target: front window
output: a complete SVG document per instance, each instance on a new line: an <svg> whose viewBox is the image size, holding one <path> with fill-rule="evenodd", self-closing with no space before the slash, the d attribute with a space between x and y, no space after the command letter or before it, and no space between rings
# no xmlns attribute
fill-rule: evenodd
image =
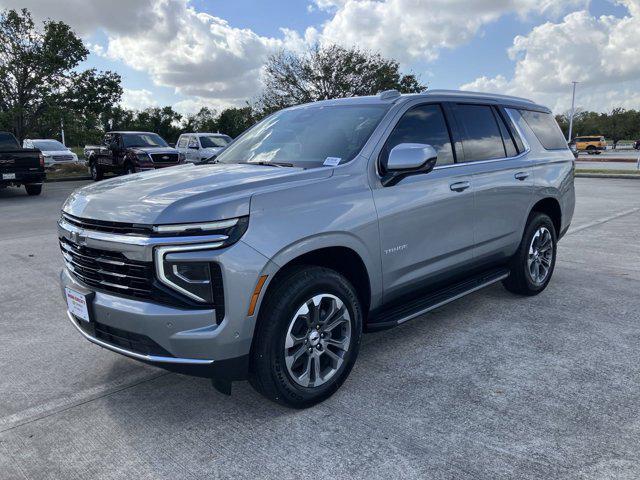
<svg viewBox="0 0 640 480"><path fill-rule="evenodd" d="M231 138L227 136L200 136L200 142L203 148L216 148L225 147L231 142Z"/></svg>
<svg viewBox="0 0 640 480"><path fill-rule="evenodd" d="M133 133L129 134L122 134L123 145L125 148L130 147L168 147L168 145L159 135L152 133Z"/></svg>
<svg viewBox="0 0 640 480"><path fill-rule="evenodd" d="M218 158L218 163L253 163L312 168L319 167L324 164L333 165L345 163L353 159L360 151L390 106L377 103L377 105L337 105L329 106L311 105L281 111L265 119L229 146Z"/></svg>
<svg viewBox="0 0 640 480"><path fill-rule="evenodd" d="M67 149L61 142L53 140L38 140L33 142L34 148L38 149L42 151L62 151Z"/></svg>

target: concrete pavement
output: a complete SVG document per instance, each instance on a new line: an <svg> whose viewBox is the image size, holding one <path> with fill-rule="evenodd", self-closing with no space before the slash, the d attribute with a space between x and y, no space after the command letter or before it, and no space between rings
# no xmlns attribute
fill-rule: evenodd
<svg viewBox="0 0 640 480"><path fill-rule="evenodd" d="M292 411L265 401L245 383L235 384L232 397L221 396L204 380L167 373L108 352L84 341L67 321L56 277L62 265L54 232L59 206L75 184L48 184L42 197L27 197L21 189L0 190L0 299L0 479L170 478L426 478L453 479L546 478L571 479L640 478L640 349L640 197L636 180L577 179L578 203L572 229L560 244L556 273L547 291L535 298L518 298L498 286L480 291L393 330L365 336L360 357L349 379L337 394L319 406L303 411Z"/></svg>

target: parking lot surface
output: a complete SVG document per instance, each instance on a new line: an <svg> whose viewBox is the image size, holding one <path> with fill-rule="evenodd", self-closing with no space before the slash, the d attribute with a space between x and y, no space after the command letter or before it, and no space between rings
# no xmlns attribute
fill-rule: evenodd
<svg viewBox="0 0 640 480"><path fill-rule="evenodd" d="M517 298L498 285L475 293L395 329L365 336L358 362L345 384L332 398L309 410L292 411L264 400L245 383L235 384L231 398L214 391L207 380L167 373L103 350L83 340L66 318L57 278L62 263L58 249L55 224L62 201L79 183L47 184L42 197L27 197L23 189L0 190L0 300L0 479L174 478L389 478L454 479L546 478L571 479L640 478L640 241L640 181L578 178L577 209L570 233L561 241L554 278L546 291L534 298Z"/></svg>

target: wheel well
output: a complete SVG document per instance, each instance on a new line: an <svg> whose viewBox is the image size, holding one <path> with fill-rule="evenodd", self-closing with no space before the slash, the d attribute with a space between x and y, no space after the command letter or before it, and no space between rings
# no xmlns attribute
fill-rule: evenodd
<svg viewBox="0 0 640 480"><path fill-rule="evenodd" d="M539 201L532 207L532 212L538 212L546 214L550 217L553 223L556 230L556 235L559 237L561 233L561 221L562 217L561 208L559 203L556 199L552 198L546 198Z"/></svg>
<svg viewBox="0 0 640 480"><path fill-rule="evenodd" d="M369 276L365 265L360 256L353 250L347 247L328 247L309 252L293 259L280 268L270 283L265 296L270 292L268 291L277 284L279 279L286 275L289 271L302 265L309 265L325 267L336 271L348 279L355 289L362 304L363 313L365 317L369 310L371 298L371 292Z"/></svg>

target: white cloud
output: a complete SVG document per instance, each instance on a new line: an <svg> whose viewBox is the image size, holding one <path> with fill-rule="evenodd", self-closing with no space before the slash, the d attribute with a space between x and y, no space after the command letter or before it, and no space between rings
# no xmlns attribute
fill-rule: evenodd
<svg viewBox="0 0 640 480"><path fill-rule="evenodd" d="M104 29L114 32L125 32L138 29L146 23L146 14L151 6L155 3L154 0L64 0L60 1L42 0L0 0L0 8L7 8L18 9L27 8L38 22L49 18L61 20L70 25L80 34L84 36L92 33L97 29Z"/></svg>
<svg viewBox="0 0 640 480"><path fill-rule="evenodd" d="M640 108L639 96L640 86L640 64L637 60L640 56L640 0L625 0L620 2L627 7L629 14L621 18L610 16L594 17L586 11L580 11L569 14L557 23L548 22L536 27L528 34L515 37L513 45L509 50L509 56L516 62L512 78L500 75L493 78L482 77L462 86L462 89L498 92L526 96L547 104L557 112L566 111L570 105L570 88L572 80L579 81L577 103L588 110L605 111L617 106Z"/></svg>
<svg viewBox="0 0 640 480"><path fill-rule="evenodd" d="M533 13L548 15L556 15L570 7L584 6L588 0L384 0L314 0L319 8L335 13L324 25L321 32L324 41L346 45L354 45L379 52L405 62L417 59L435 60L443 49L451 49L466 43L480 33L482 27L507 14L527 15Z"/></svg>
<svg viewBox="0 0 640 480"><path fill-rule="evenodd" d="M120 104L125 108L136 110L142 110L148 107L158 106L158 104L154 97L152 92L146 89L135 90L125 88L122 97Z"/></svg>

